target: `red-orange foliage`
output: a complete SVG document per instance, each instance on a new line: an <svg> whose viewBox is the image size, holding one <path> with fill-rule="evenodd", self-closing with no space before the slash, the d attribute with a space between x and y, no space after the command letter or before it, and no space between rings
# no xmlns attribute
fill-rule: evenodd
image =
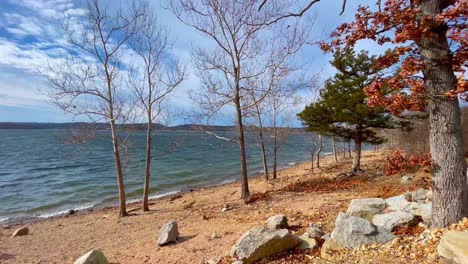
<svg viewBox="0 0 468 264"><path fill-rule="evenodd" d="M437 16L433 17L423 17L419 8L421 0L385 0L383 8L373 12L369 7L360 6L355 16L355 21L340 25L332 34L332 41L328 43L321 43L321 48L327 52L333 52L346 46L354 46L357 41L364 39L374 40L380 45L391 43L394 47L381 56L375 66L378 69L387 69L395 65L401 67L397 72L377 79L365 89L369 98L368 105L382 105L396 114L406 109L411 110L424 110L428 97L420 74L423 67L420 53L417 45L422 36L430 36L431 32L427 29L432 25L444 24L448 27L447 35L452 53L451 62L458 81L451 91L444 94L430 96L448 96L454 98L458 95L467 100L468 85L464 75L468 65L468 0L448 0L450 6ZM385 96L382 89L391 89L395 91L391 96Z"/></svg>
<svg viewBox="0 0 468 264"><path fill-rule="evenodd" d="M412 156L404 157L402 149L394 149L386 159L385 172L386 175L394 175L400 173L406 173L408 169L419 167L424 167L432 165L432 161L430 153L423 154L418 156Z"/></svg>

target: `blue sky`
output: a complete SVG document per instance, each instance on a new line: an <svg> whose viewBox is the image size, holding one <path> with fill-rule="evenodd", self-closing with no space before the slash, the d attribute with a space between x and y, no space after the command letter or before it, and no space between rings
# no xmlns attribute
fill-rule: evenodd
<svg viewBox="0 0 468 264"><path fill-rule="evenodd" d="M73 121L73 117L65 114L59 109L48 102L48 98L44 94L48 86L47 82L37 72L40 67L63 57L67 50L67 45L59 23L61 17L65 14L73 16L80 16L83 11L80 7L80 1L66 0L0 0L0 122L66 122ZM175 44L173 53L190 68L190 62L192 47L198 45L210 45L210 40L205 39L195 31L179 22L170 12L161 7L163 0L153 0L151 3L161 23L167 25ZM371 4L375 1L349 1L348 7L344 15L339 16L341 1L324 0L316 4L310 11L316 13L317 17L313 30L312 37L321 37L325 36L341 23L352 20L357 2ZM327 64L331 56L323 54L316 46L307 46L298 57L309 65L310 72L321 72L321 77L325 78L333 74L333 69ZM192 103L186 93L191 89L197 89L199 83L197 78L194 74L190 74L190 78L177 90L171 100L179 106L190 107ZM363 42L358 45L359 49L366 49L373 53L379 52L381 48L369 42ZM182 123L183 119L175 119L172 124ZM128 1L122 1L123 5Z"/></svg>

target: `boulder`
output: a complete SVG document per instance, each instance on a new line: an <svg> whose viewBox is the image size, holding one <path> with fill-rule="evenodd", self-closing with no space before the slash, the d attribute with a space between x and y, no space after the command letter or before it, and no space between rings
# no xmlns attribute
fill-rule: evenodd
<svg viewBox="0 0 468 264"><path fill-rule="evenodd" d="M411 214L407 212L399 211L395 211L397 212L392 212L384 214L379 214L374 216L373 219L372 223L377 226L384 228L385 230L392 231L395 227L404 226L408 226L415 225L416 223L416 218Z"/></svg>
<svg viewBox="0 0 468 264"><path fill-rule="evenodd" d="M405 195L398 195L400 196L396 196L385 199L386 204L387 208L393 211L403 211L410 203L407 199L406 201Z"/></svg>
<svg viewBox="0 0 468 264"><path fill-rule="evenodd" d="M298 237L301 241L301 245L300 243L299 247L301 250L310 249L315 249L319 247L319 245L316 239L312 237L309 237L308 234L304 234Z"/></svg>
<svg viewBox="0 0 468 264"><path fill-rule="evenodd" d="M411 198L412 202L425 202L428 194L429 190L426 190L421 188L411 193Z"/></svg>
<svg viewBox="0 0 468 264"><path fill-rule="evenodd" d="M269 217L266 222L266 226L271 229L283 229L288 228L288 221L286 216L281 214L282 215L277 215Z"/></svg>
<svg viewBox="0 0 468 264"><path fill-rule="evenodd" d="M254 262L286 250L293 248L302 242L297 236L293 235L286 229L277 230L261 227L254 227L243 234L233 246L231 250L231 257L235 257L247 264Z"/></svg>
<svg viewBox="0 0 468 264"><path fill-rule="evenodd" d="M164 224L160 230L159 239L158 237L157 245L162 246L172 242L176 242L179 236L178 227L178 226L176 221L171 221L171 222Z"/></svg>
<svg viewBox="0 0 468 264"><path fill-rule="evenodd" d="M321 257L327 260L332 260L332 256L334 252L335 251L340 250L344 248L338 241L332 238L328 238L323 244L321 248Z"/></svg>
<svg viewBox="0 0 468 264"><path fill-rule="evenodd" d="M372 217L377 214L381 213L386 207L386 201L380 198L367 198L365 199L354 199L352 200L348 209L346 213L350 216L352 216L367 219L368 221L372 221Z"/></svg>
<svg viewBox="0 0 468 264"><path fill-rule="evenodd" d="M464 264L468 263L468 232L456 231L449 231L441 237L438 248L438 255L447 263L460 264Z"/></svg>
<svg viewBox="0 0 468 264"><path fill-rule="evenodd" d="M106 258L103 253L99 250L93 249L75 261L74 264L108 264L108 262Z"/></svg>
<svg viewBox="0 0 468 264"><path fill-rule="evenodd" d="M337 218L335 223L335 227L331 235L331 238L335 239L339 244L345 247L352 248L365 244L385 243L395 238L395 236L390 232L381 227L376 226L371 223L365 219L347 215L340 212Z"/></svg>
<svg viewBox="0 0 468 264"><path fill-rule="evenodd" d="M29 228L27 226L23 226L25 227L22 227L16 230L15 231L12 235L12 237L23 236L27 235L29 232Z"/></svg>
<svg viewBox="0 0 468 264"><path fill-rule="evenodd" d="M418 216L422 218L424 222L430 225L431 223L432 207L432 203L421 203L413 202L408 206L407 211L415 216Z"/></svg>

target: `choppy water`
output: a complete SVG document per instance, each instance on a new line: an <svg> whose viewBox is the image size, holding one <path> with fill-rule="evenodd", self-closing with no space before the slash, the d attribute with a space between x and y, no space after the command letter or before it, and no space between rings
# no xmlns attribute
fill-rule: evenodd
<svg viewBox="0 0 468 264"><path fill-rule="evenodd" d="M80 209L116 203L118 195L111 142L108 137L101 136L84 145L67 145L62 143L66 135L66 130L0 130L0 223L8 219L34 216L47 217L71 209ZM158 133L155 137L155 153L164 152L176 143L176 151L154 158L152 170L151 195L155 197L197 186L221 183L236 180L239 176L238 146L233 143L217 139L203 132L170 131ZM125 153L124 178L128 200L140 198L142 193L145 158L145 132L135 132L130 139L129 150ZM306 133L289 135L286 142L281 148L279 154L280 166L285 166L309 159L311 142L311 135ZM254 135L249 135L247 147L248 166L250 175L258 174L262 169L258 146ZM224 136L234 137L234 132L223 132Z"/></svg>

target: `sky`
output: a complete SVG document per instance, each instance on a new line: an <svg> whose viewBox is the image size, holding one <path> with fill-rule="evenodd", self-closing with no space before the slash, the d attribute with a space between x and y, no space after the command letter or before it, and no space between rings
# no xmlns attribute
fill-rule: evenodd
<svg viewBox="0 0 468 264"><path fill-rule="evenodd" d="M49 63L64 57L70 51L70 47L65 38L59 21L66 15L73 16L81 16L84 11L81 5L81 1L75 0L0 0L0 122L71 122L80 120L64 113L57 107L51 104L45 93L48 88L48 83L38 70ZM190 89L199 89L200 83L197 76L190 69L192 48L198 45L212 45L211 40L205 38L193 29L183 24L170 12L163 7L165 0L153 0L149 3L158 17L159 22L169 27L170 37L174 43L172 54L189 68L189 77L175 92L168 103L188 109L193 105L187 94ZM352 21L358 2L367 5L371 5L375 2L369 0L357 1L349 1L346 11L343 15L339 16L341 1L334 1L327 0L316 3L309 12L313 13L317 16L311 36L316 39L325 37L337 26L344 22ZM307 63L310 73L320 73L321 78L324 79L334 74L333 68L329 65L330 55L325 54L316 46L308 45L301 52L299 59ZM369 50L371 54L379 53L382 48L370 42L361 42L356 48ZM183 117L171 120L172 125L184 123ZM217 124L227 124L229 120L219 120ZM125 5L129 2L122 0L121 4ZM112 0L112 4L120 1ZM309 96L304 92L303 97Z"/></svg>

